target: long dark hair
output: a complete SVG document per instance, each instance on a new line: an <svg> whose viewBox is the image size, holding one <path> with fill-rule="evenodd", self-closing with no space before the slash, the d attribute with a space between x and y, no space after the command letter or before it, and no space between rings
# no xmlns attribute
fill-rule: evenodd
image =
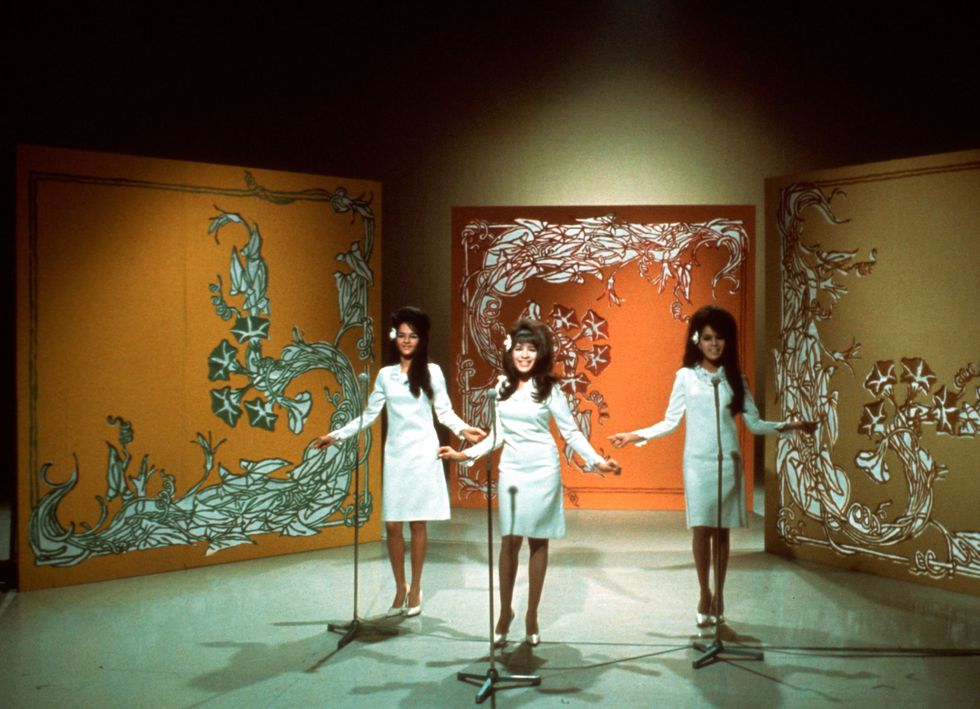
<svg viewBox="0 0 980 709"><path fill-rule="evenodd" d="M737 324L733 316L725 309L709 304L699 309L690 319L687 335L683 360L683 366L692 368L703 360L703 354L694 340L695 332L700 339L706 326L710 326L725 342L721 360L726 378L732 391L732 400L729 406L732 416L744 412L745 387L738 356Z"/></svg>
<svg viewBox="0 0 980 709"><path fill-rule="evenodd" d="M429 316L418 308L411 306L401 308L392 314L390 320L392 329L397 330L402 323L407 324L419 338L418 344L412 356L407 375L411 394L418 399L421 391L425 392L429 398L433 399L433 394L428 364L428 343L431 324ZM394 338L389 337L389 359L394 362L400 361L400 354Z"/></svg>
<svg viewBox="0 0 980 709"><path fill-rule="evenodd" d="M516 322L509 332L511 344L503 353L503 368L507 379L500 392L500 400L507 400L516 390L518 381L522 378L514 365L512 351L518 343L532 343L538 352L529 377L534 383L532 398L537 402L542 402L547 398L558 378L551 373L554 355L553 337L549 329L542 321L522 318Z"/></svg>

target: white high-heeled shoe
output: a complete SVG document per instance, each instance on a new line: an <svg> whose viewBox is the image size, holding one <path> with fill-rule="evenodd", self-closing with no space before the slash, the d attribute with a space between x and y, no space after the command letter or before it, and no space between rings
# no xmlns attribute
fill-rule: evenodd
<svg viewBox="0 0 980 709"><path fill-rule="evenodd" d="M540 633L531 633L526 635L525 641L529 646L534 647L538 646L540 643Z"/></svg>
<svg viewBox="0 0 980 709"><path fill-rule="evenodd" d="M507 637L509 630L509 625L513 622L515 615L514 611L511 609L510 621L508 625L508 630L502 633L494 632L494 647L499 648L506 646L507 642Z"/></svg>
<svg viewBox="0 0 980 709"><path fill-rule="evenodd" d="M407 607L406 616L409 617L414 617L420 615L422 611L423 595L424 595L422 589L419 592L419 604L416 606ZM408 602L408 598L406 594L406 606Z"/></svg>
<svg viewBox="0 0 980 709"><path fill-rule="evenodd" d="M404 613L407 606L408 598L409 588L406 584L405 593L402 605L390 607L386 613L386 617L394 617L402 615Z"/></svg>
<svg viewBox="0 0 980 709"><path fill-rule="evenodd" d="M717 621L714 615L702 613L699 610L696 614L696 621L697 627L701 628L716 625Z"/></svg>

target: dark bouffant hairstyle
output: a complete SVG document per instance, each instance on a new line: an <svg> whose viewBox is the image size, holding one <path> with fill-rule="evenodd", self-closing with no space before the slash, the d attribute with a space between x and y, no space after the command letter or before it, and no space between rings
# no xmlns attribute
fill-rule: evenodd
<svg viewBox="0 0 980 709"><path fill-rule="evenodd" d="M410 390L413 396L418 398L422 390L431 400L433 396L430 373L428 366L428 343L431 324L429 316L418 308L411 306L407 306L399 309L390 316L391 327L397 330L400 325L407 324L419 338L418 345L412 357L408 372L408 378ZM389 360L397 362L401 359L394 339L389 338Z"/></svg>
<svg viewBox="0 0 980 709"><path fill-rule="evenodd" d="M521 377L514 365L512 351L517 344L526 342L533 343L537 351L537 356L529 377L533 380L534 388L532 395L535 402L542 402L547 398L558 378L551 373L554 356L553 338L549 328L541 321L522 318L510 330L511 345L503 354L503 368L507 379L501 390L500 398L505 401L513 394Z"/></svg>
<svg viewBox="0 0 980 709"><path fill-rule="evenodd" d="M695 332L700 337L705 327L710 326L725 342L721 363L724 367L725 377L729 384L733 394L729 409L733 415L744 412L745 387L738 356L737 326L734 317L726 310L717 306L709 305L699 309L690 319L685 346L683 361L684 367L693 367L702 361L703 355L693 339Z"/></svg>

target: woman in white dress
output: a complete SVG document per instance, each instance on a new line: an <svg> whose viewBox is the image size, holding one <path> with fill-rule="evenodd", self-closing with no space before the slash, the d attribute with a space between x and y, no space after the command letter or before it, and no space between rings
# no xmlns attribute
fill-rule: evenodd
<svg viewBox="0 0 980 709"><path fill-rule="evenodd" d="M564 538L565 530L559 453L549 427L553 417L561 435L590 468L603 472L618 473L619 467L615 460L601 457L576 426L567 402L551 372L553 357L552 336L546 325L535 320L521 320L511 330L506 340L503 361L505 376L500 376L494 435L461 453L449 447L439 448L439 457L467 464L503 445L498 484L499 516L502 539L499 560L500 592L500 614L496 625L495 645L503 646L513 617L512 598L523 537L528 537L530 552L528 566L529 586L528 609L525 617L526 643L538 645L540 637L537 614L547 568L549 540Z"/></svg>
<svg viewBox="0 0 980 709"><path fill-rule="evenodd" d="M740 413L749 430L756 435L815 430L814 422L772 422L761 420L739 366L736 322L731 314L716 306L705 306L695 313L689 323L682 368L677 371L664 420L649 427L611 436L610 440L617 449L631 442L641 447L650 439L665 436L673 432L686 416L683 470L687 527L693 529L693 553L700 590L696 621L699 627L724 622L724 586L730 547L729 528L746 526L746 501L742 465L734 416ZM723 455L722 477L721 526L715 540L718 521L718 439L716 424L714 388L717 384L719 398L721 439ZM713 595L709 583L709 570L715 560L718 556L718 571Z"/></svg>
<svg viewBox="0 0 980 709"><path fill-rule="evenodd" d="M429 317L416 307L403 307L392 315L389 335L391 355L399 363L380 369L362 416L314 441L315 448L326 448L356 435L375 421L383 408L387 408L388 428L383 461L382 518L385 524L388 551L396 588L389 616L405 613L411 617L420 614L422 605L421 579L427 547L427 520L444 520L450 517L449 500L442 463L435 454L440 443L432 419L433 407L440 422L470 442L477 442L487 435L483 430L469 426L453 412L444 377L438 365L428 362ZM406 584L404 567L405 545L402 533L404 521L410 523L412 584Z"/></svg>

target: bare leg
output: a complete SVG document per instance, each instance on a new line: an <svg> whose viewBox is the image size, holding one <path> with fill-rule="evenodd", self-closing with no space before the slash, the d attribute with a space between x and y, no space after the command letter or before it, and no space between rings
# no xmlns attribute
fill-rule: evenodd
<svg viewBox="0 0 980 709"><path fill-rule="evenodd" d="M512 603L520 550L523 542L523 537L512 535L503 535L501 541L501 545L498 568L500 581L499 593L500 599L500 607L496 629L496 633L505 633L509 631L512 615Z"/></svg>
<svg viewBox="0 0 980 709"><path fill-rule="evenodd" d="M714 553L718 555L718 569L717 576L715 580L715 593L711 612L715 615L723 615L724 611L724 587L730 552L730 538L729 529L724 528L720 530L720 534L715 544Z"/></svg>
<svg viewBox="0 0 980 709"><path fill-rule="evenodd" d="M404 567L405 545L402 533L403 522L385 522L389 558L396 586L396 594L391 606L395 609L402 606L405 598L406 588Z"/></svg>
<svg viewBox="0 0 980 709"><path fill-rule="evenodd" d="M423 567L427 549L427 525L425 521L414 521L409 523L411 538L411 566L412 578L408 604L411 608L421 604L421 580Z"/></svg>
<svg viewBox="0 0 980 709"><path fill-rule="evenodd" d="M692 549L700 591L699 601L697 608L698 612L706 614L711 612L711 602L712 598L709 581L709 572L711 560L711 539L715 529L702 526L696 526L692 528L693 534Z"/></svg>
<svg viewBox="0 0 980 709"><path fill-rule="evenodd" d="M545 539L529 538L530 557L528 566L529 576L529 586L528 607L525 619L527 634L539 633L537 613L542 594L543 586L547 570L548 562L549 540Z"/></svg>

